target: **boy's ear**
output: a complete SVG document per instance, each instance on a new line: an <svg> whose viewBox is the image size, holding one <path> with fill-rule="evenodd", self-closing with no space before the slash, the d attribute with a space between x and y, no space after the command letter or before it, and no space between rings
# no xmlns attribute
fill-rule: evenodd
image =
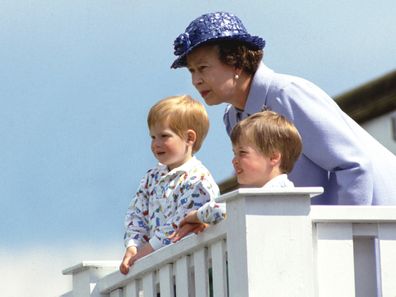
<svg viewBox="0 0 396 297"><path fill-rule="evenodd" d="M273 153L270 158L270 161L273 166L279 164L280 164L281 160L281 153L277 151Z"/></svg>
<svg viewBox="0 0 396 297"><path fill-rule="evenodd" d="M190 129L188 129L187 132L187 139L186 139L188 144L192 144L193 145L196 141L197 135L196 137L196 132L194 130Z"/></svg>

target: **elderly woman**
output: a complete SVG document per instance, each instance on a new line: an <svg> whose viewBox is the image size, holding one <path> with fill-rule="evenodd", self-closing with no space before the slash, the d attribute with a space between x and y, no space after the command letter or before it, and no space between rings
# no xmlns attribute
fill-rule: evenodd
<svg viewBox="0 0 396 297"><path fill-rule="evenodd" d="M324 194L312 200L314 204L379 205L396 205L396 157L366 132L339 108L332 98L314 84L301 78L277 73L265 66L262 59L265 42L262 38L249 34L239 18L227 12L216 12L203 15L191 22L184 32L177 37L174 43L174 52L177 57L171 68L187 67L191 75L193 84L208 105L228 104L223 118L228 135L236 123L252 114L265 109L269 109L281 114L294 123L302 136L303 144L303 153L289 176L296 186L323 186Z"/></svg>

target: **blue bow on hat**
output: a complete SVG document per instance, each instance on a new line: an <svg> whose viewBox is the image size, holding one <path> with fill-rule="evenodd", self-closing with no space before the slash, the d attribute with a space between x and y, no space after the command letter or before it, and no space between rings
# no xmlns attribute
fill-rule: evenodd
<svg viewBox="0 0 396 297"><path fill-rule="evenodd" d="M174 54L179 57L171 64L171 68L178 68L186 66L186 55L198 46L213 40L238 40L245 43L253 49L261 49L265 47L265 42L261 37L253 36L248 33L241 20L235 15L225 12L215 12L202 15L190 23L186 30L175 39L174 44Z"/></svg>

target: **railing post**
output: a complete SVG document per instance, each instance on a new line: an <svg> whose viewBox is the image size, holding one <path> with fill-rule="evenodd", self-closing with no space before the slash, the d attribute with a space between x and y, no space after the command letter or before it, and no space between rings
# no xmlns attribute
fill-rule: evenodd
<svg viewBox="0 0 396 297"><path fill-rule="evenodd" d="M119 266L119 262L111 261L85 261L66 269L61 272L65 275L72 275L72 289L71 296L76 297L97 297L101 296L95 288L97 281L104 276L117 270Z"/></svg>
<svg viewBox="0 0 396 297"><path fill-rule="evenodd" d="M229 293L231 297L280 296L295 296L314 297L314 277L312 238L312 224L309 216L310 210L310 197L322 193L322 188L295 188L293 189L240 189L219 197L219 201L227 201L227 241L228 261Z"/></svg>

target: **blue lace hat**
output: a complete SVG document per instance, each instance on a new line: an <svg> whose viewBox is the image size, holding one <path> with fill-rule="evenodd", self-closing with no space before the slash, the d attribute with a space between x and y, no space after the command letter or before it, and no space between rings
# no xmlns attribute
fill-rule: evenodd
<svg viewBox="0 0 396 297"><path fill-rule="evenodd" d="M238 40L247 44L253 49L263 49L265 45L265 41L261 37L253 36L248 33L241 20L235 15L225 12L214 12L205 14L192 21L186 29L184 33L180 34L174 41L174 54L179 57L172 63L171 68L178 68L186 66L186 55L192 51L195 48L209 41L216 40L223 40L227 39Z"/></svg>

